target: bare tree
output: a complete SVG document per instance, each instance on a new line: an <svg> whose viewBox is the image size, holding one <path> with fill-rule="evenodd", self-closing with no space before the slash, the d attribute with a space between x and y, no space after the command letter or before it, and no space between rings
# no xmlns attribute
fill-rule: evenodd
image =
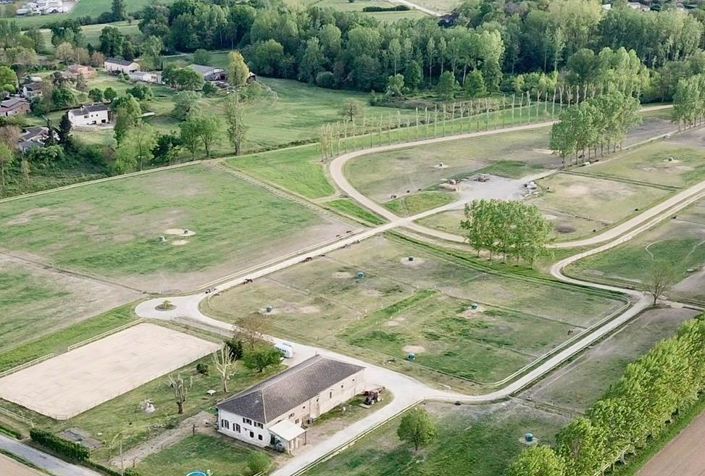
<svg viewBox="0 0 705 476"><path fill-rule="evenodd" d="M672 263L661 260L653 262L649 270L648 276L643 283L643 291L652 295L653 299L652 305L655 306L660 298L677 282L678 275Z"/></svg>
<svg viewBox="0 0 705 476"><path fill-rule="evenodd" d="M236 363L227 345L225 345L220 349L212 354L213 362L215 368L220 376L223 390L226 394L228 391L228 380L234 373Z"/></svg>
<svg viewBox="0 0 705 476"><path fill-rule="evenodd" d="M184 380L179 373L175 378L170 375L169 378L169 385L172 389L174 393L175 402L177 406L178 410L178 414L183 414L184 410L184 405L187 400L188 393L192 385L192 378L189 378L188 382Z"/></svg>
<svg viewBox="0 0 705 476"><path fill-rule="evenodd" d="M236 338L240 338L244 341L248 343L250 348L254 348L257 343L263 340L269 328L269 324L267 321L267 317L255 312L256 313L251 313L241 318L237 321L237 327Z"/></svg>

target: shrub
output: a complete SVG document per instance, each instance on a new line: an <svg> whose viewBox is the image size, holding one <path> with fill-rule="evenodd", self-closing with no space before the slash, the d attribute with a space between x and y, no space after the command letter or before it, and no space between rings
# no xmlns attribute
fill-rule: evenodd
<svg viewBox="0 0 705 476"><path fill-rule="evenodd" d="M86 461L90 456L90 451L86 448L77 443L72 442L61 438L52 433L37 429L30 429L30 435L31 439L38 444L54 452L71 460L78 461Z"/></svg>
<svg viewBox="0 0 705 476"><path fill-rule="evenodd" d="M3 433L8 435L16 439L21 439L22 435L19 431L9 427L2 425L0 425L0 433Z"/></svg>
<svg viewBox="0 0 705 476"><path fill-rule="evenodd" d="M315 83L319 86L325 88L334 88L336 85L335 75L329 71L324 71L317 74L315 79Z"/></svg>
<svg viewBox="0 0 705 476"><path fill-rule="evenodd" d="M201 362L197 364L196 369L199 374L207 376L209 372L209 368L208 364Z"/></svg>
<svg viewBox="0 0 705 476"><path fill-rule="evenodd" d="M253 452L248 458L247 464L248 468L253 475L257 474L262 473L268 470L271 465L271 461L265 454L258 452Z"/></svg>

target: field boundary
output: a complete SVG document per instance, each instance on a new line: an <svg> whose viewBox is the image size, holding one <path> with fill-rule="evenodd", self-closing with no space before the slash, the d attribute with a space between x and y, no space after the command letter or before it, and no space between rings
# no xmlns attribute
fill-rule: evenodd
<svg viewBox="0 0 705 476"><path fill-rule="evenodd" d="M1 378L16 372L32 366L54 357L58 354L54 353L50 353L27 362L21 364L6 370L0 373L0 378Z"/></svg>
<svg viewBox="0 0 705 476"><path fill-rule="evenodd" d="M75 349L91 343L127 329L134 326L145 322L145 318L138 318L130 322L121 326L109 330L102 333L79 342L68 346L67 348L67 352L71 351Z"/></svg>

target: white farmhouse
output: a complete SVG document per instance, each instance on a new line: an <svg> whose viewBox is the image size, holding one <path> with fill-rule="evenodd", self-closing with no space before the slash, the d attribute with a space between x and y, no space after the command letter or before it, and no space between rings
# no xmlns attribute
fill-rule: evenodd
<svg viewBox="0 0 705 476"><path fill-rule="evenodd" d="M320 416L364 391L364 367L327 358L317 355L291 368L280 374L234 396L218 404L218 432L260 447L270 446L290 453L306 442L306 430L301 426L308 424Z"/></svg>
<svg viewBox="0 0 705 476"><path fill-rule="evenodd" d="M123 73L128 74L140 70L139 64L135 62L117 58L107 58L104 63L104 68L107 72L112 73Z"/></svg>
<svg viewBox="0 0 705 476"><path fill-rule="evenodd" d="M109 110L107 106L103 104L84 105L81 108L69 110L67 115L72 126L89 126L109 123Z"/></svg>
<svg viewBox="0 0 705 476"><path fill-rule="evenodd" d="M157 84L162 84L162 77L160 72L135 71L137 72L128 73L128 78L133 81L137 81L141 82Z"/></svg>

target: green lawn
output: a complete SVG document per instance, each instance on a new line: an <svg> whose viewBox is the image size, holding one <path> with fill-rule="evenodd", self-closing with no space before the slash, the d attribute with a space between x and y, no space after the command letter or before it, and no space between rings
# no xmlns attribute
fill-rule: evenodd
<svg viewBox="0 0 705 476"><path fill-rule="evenodd" d="M15 20L20 27L25 28L53 23L76 18L88 16L96 18L101 14L111 10L112 0L82 0L77 2L74 8L69 13L46 15L48 16L38 16L16 17ZM125 0L126 9L129 14L139 11L146 6L153 2L150 0ZM161 0L161 3L170 4L176 0Z"/></svg>
<svg viewBox="0 0 705 476"><path fill-rule="evenodd" d="M227 173L221 168L198 164L190 166L95 184L0 204L0 240L7 249L34 253L58 265L122 278L130 282L152 283L148 286L169 286L178 283L190 287L270 257L273 249L282 254L334 237L344 226L292 201L280 197ZM196 233L192 237L169 234L171 229L187 229ZM315 226L315 232L306 231Z"/></svg>
<svg viewBox="0 0 705 476"><path fill-rule="evenodd" d="M514 402L492 405L454 407L449 405L433 404L424 405L438 425L438 437L428 446L415 455L411 446L400 442L396 434L400 418L392 420L368 435L351 447L327 461L307 470L305 476L326 476L335 475L358 476L405 476L411 474L425 474L437 476L497 476L503 474L514 457L526 447L520 441L526 432L532 432L544 443L550 443L558 430L567 422L566 418L538 410Z"/></svg>
<svg viewBox="0 0 705 476"><path fill-rule="evenodd" d="M88 25L83 25L81 29L86 41L86 43L98 48L100 34L105 27L113 27L118 29L124 36L136 36L140 34L137 21L123 21L119 22L107 23ZM54 47L51 42L52 32L48 29L42 29L41 32L45 41L45 46L49 51L53 51ZM45 20L50 17L44 17Z"/></svg>
<svg viewBox="0 0 705 476"><path fill-rule="evenodd" d="M371 225L380 225L386 222L385 220L377 215L363 208L350 199L337 199L324 203L325 207L341 213L345 216L351 217L362 221Z"/></svg>
<svg viewBox="0 0 705 476"><path fill-rule="evenodd" d="M180 476L196 470L205 472L210 469L214 476L239 475L250 474L247 467L248 457L257 451L251 447L240 444L229 438L220 436L211 436L198 434L194 436L190 436L173 446L148 457L135 468L140 474L149 475L163 474L167 475Z"/></svg>
<svg viewBox="0 0 705 476"><path fill-rule="evenodd" d="M334 349L379 363L395 359L394 368L422 378L438 377L441 372L481 383L488 383L505 377L568 338L570 330L579 331L619 308L622 303L607 296L590 293L578 288L486 272L475 263L396 238L377 237L274 274L243 287L234 288L208 300L204 308L210 315L232 323L244 315L261 312L270 305L273 309L266 321L271 334ZM414 364L402 362L409 352L417 353L417 360ZM473 302L480 305L476 312L470 312Z"/></svg>
<svg viewBox="0 0 705 476"><path fill-rule="evenodd" d="M434 209L452 202L456 199L455 194L450 192L436 191L426 191L411 194L385 202L384 205L390 210L400 216L411 216L427 210Z"/></svg>
<svg viewBox="0 0 705 476"><path fill-rule="evenodd" d="M66 351L67 347L129 323L136 318L131 305L115 309L106 313L81 322L70 327L15 347L11 346L11 350L4 349L0 354L0 372L1 372L51 353L58 353ZM8 315L10 322L18 322L17 315ZM42 332L36 328L34 332ZM18 344L17 340L13 344Z"/></svg>

